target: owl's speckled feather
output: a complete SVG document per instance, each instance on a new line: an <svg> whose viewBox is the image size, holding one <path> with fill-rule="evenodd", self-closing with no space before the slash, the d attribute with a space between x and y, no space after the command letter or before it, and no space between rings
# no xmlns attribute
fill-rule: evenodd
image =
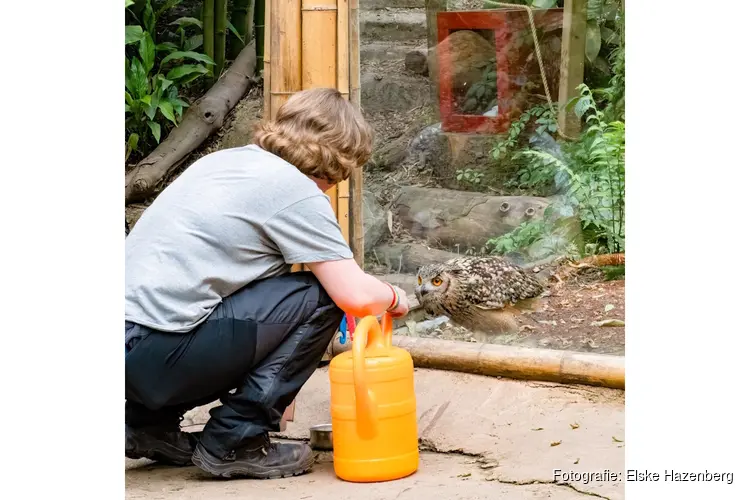
<svg viewBox="0 0 750 500"><path fill-rule="evenodd" d="M419 302L427 313L433 315L446 315L454 322L485 337L495 335L515 332L519 329L512 317L523 309L534 309L535 299L544 292L544 287L532 276L519 267L498 256L488 256L476 257L467 256L452 259L443 263L424 266L417 273L417 284L415 294Z"/></svg>

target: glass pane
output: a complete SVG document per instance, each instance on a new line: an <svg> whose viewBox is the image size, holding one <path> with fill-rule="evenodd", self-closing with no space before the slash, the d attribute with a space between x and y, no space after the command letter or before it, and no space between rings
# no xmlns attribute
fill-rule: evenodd
<svg viewBox="0 0 750 500"><path fill-rule="evenodd" d="M397 334L424 337L624 355L624 14L620 0L593 2L564 26L563 1L534 2L549 8L532 10L533 21L525 9L504 7L490 1L451 1L419 18L425 3L405 1L401 10L363 11L361 27L362 106L376 133L375 152L365 171L365 227L366 269L411 293L420 292L423 306L398 324ZM502 262L517 266L505 272Z"/></svg>

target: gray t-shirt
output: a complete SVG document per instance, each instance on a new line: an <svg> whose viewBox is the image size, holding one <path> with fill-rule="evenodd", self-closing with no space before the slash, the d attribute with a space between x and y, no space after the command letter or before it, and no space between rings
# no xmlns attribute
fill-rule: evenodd
<svg viewBox="0 0 750 500"><path fill-rule="evenodd" d="M125 241L125 320L161 331L188 332L202 322L224 298L252 281L289 273L291 264L350 259L353 255L344 239L328 198L312 180L284 160L254 145L224 150L202 157L170 184L144 212Z"/></svg>

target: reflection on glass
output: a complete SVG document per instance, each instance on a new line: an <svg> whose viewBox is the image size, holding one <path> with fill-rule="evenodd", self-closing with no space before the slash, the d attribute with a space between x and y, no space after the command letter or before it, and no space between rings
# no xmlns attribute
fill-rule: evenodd
<svg viewBox="0 0 750 500"><path fill-rule="evenodd" d="M620 1L591 2L587 11L565 20L562 2L543 2L554 8L533 10L532 21L525 9L478 9L493 3L467 0L448 12L438 12L436 40L427 54L429 76L386 62L371 65L373 79L368 81L367 62L363 66L363 82L374 82L363 90L363 107L373 121L378 139L372 166L366 170L365 203L366 267L411 293L418 287L417 269L427 265L443 265L451 259L496 256L516 265L544 285L537 310L523 311L516 317L517 329L489 338L443 315L415 311L408 322L399 322L399 334L460 340L624 355L624 67L624 12ZM385 90L400 97L399 105L385 110Z"/></svg>

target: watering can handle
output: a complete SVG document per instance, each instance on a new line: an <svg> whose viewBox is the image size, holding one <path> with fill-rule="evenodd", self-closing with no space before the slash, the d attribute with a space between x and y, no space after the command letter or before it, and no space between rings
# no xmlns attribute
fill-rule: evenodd
<svg viewBox="0 0 750 500"><path fill-rule="evenodd" d="M365 347L390 347L392 343L392 318L386 312L383 316L382 329L374 316L365 317L357 326L353 335L353 344L352 348L356 419L357 423L357 432L365 439L373 438L377 434L376 415L376 408L374 394L367 387L365 369Z"/></svg>

